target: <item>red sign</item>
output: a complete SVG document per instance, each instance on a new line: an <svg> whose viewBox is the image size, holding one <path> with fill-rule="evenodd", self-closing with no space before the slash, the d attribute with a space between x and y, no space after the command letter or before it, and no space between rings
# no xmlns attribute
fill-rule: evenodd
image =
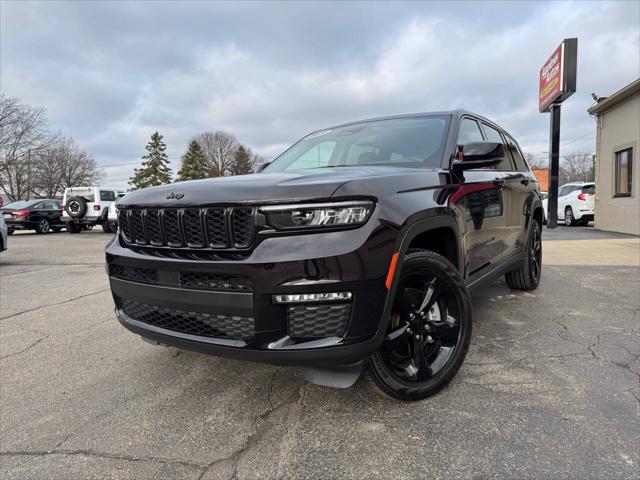
<svg viewBox="0 0 640 480"><path fill-rule="evenodd" d="M540 71L539 84L539 109L541 112L546 111L550 104L562 94L563 66L563 45L561 44L553 53L544 65Z"/></svg>

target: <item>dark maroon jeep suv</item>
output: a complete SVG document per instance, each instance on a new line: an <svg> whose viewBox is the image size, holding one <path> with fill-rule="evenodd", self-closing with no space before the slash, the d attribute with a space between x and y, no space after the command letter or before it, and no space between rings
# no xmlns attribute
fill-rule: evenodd
<svg viewBox="0 0 640 480"><path fill-rule="evenodd" d="M185 182L135 191L118 201L118 233L106 249L106 260L118 319L127 328L152 343L243 360L306 367L307 378L317 383L345 387L354 383L362 372L385 393L403 400L419 400L438 392L456 375L467 353L472 331L472 309L469 292L504 274L511 289L536 289L541 275L541 229L543 213L538 185L513 137L489 119L460 110L388 117L345 124L311 133L291 147L257 174Z"/></svg>

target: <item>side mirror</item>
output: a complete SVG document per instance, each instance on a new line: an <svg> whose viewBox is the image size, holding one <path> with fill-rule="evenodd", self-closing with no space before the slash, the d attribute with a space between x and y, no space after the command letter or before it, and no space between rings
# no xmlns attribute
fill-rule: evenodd
<svg viewBox="0 0 640 480"><path fill-rule="evenodd" d="M261 164L255 169L255 173L259 173L263 171L266 167L270 165L273 162L265 162Z"/></svg>
<svg viewBox="0 0 640 480"><path fill-rule="evenodd" d="M463 145L458 145L458 151L456 157L452 162L451 169L459 171L480 168L487 168L501 163L505 157L504 147L502 143L492 142L474 142Z"/></svg>

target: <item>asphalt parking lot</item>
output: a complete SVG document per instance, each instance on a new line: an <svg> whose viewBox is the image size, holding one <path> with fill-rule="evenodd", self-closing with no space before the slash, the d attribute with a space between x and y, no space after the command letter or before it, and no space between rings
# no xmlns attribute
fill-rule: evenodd
<svg viewBox="0 0 640 480"><path fill-rule="evenodd" d="M361 381L349 390L334 390L305 383L301 370L238 362L148 345L120 326L114 316L102 257L108 235L93 231L75 235L18 233L10 237L9 250L0 254L0 477L5 479L72 478L445 478L640 478L640 238L597 232L590 228L560 229L545 232L543 281L539 289L531 293L511 291L502 280L474 297L474 335L465 366L449 387L429 401L407 404L380 397Z"/></svg>

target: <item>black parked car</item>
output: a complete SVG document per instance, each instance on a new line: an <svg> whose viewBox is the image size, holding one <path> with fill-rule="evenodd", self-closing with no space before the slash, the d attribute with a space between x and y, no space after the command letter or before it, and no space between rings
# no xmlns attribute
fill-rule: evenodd
<svg viewBox="0 0 640 480"><path fill-rule="evenodd" d="M62 214L60 201L52 199L38 199L34 200L22 200L10 203L0 209L0 213L3 217L7 226L9 235L16 230L34 230L40 234L59 231L65 226L61 219Z"/></svg>
<svg viewBox="0 0 640 480"><path fill-rule="evenodd" d="M319 384L350 386L364 369L381 391L403 400L419 400L438 392L455 376L467 353L472 331L472 310L469 293L505 274L509 287L527 290L537 288L541 272L541 228L543 214L538 186L513 138L493 122L469 112L457 111L382 118L337 126L307 135L258 174L195 181L135 191L118 201L119 233L105 249L118 320L127 328L151 342L238 359L307 367L307 378Z"/></svg>

